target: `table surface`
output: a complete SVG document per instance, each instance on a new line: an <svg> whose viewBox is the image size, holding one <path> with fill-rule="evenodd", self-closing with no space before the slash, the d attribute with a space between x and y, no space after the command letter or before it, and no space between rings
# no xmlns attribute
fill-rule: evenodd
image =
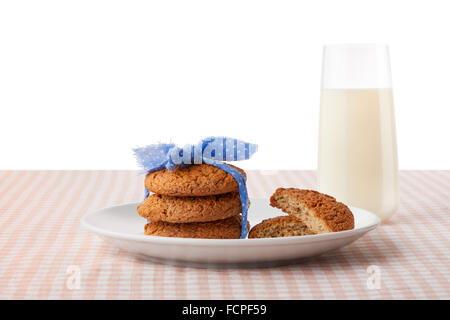
<svg viewBox="0 0 450 320"><path fill-rule="evenodd" d="M397 213L391 220L352 244L341 249L291 265L273 268L204 269L163 265L136 258L107 244L81 227L80 219L87 211L118 204L140 201L143 196L143 178L134 171L0 171L0 299L281 299L450 299L450 257L449 242L450 218L450 171L400 171L400 206ZM315 173L311 171L248 171L248 184L250 197L268 197L278 186L308 188L314 188L316 184ZM376 273L379 286L373 286Z"/></svg>

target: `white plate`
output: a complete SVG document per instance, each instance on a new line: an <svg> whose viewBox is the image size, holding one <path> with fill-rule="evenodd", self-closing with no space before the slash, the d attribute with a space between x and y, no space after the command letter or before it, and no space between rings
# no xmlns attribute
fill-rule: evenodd
<svg viewBox="0 0 450 320"><path fill-rule="evenodd" d="M137 202L103 209L86 214L82 219L83 226L96 234L112 245L132 253L144 256L158 262L200 266L206 266L210 264L252 264L259 266L284 263L291 260L314 256L342 247L351 243L362 236L367 232L376 228L380 221L376 215L365 210L353 207L350 208L355 218L355 229L347 231L315 235L279 238L251 239L200 239L160 237L144 235L143 231L146 220L136 213ZM264 219L284 214L280 210L270 207L268 199L251 199L251 204L248 216L252 227Z"/></svg>

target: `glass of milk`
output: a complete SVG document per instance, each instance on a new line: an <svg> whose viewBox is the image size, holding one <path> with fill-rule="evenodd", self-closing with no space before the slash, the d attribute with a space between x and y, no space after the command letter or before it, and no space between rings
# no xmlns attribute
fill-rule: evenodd
<svg viewBox="0 0 450 320"><path fill-rule="evenodd" d="M396 211L398 204L398 172L396 138L391 76L388 49L386 45L364 44L334 45L324 47L323 59L318 162L318 187L320 192L334 196L337 200L349 205L366 209L375 213L383 220L390 218Z"/></svg>

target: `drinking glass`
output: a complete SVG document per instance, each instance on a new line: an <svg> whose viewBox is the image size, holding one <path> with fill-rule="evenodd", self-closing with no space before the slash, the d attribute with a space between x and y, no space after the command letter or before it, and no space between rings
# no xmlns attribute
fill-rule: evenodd
<svg viewBox="0 0 450 320"><path fill-rule="evenodd" d="M354 45L333 45L324 47L323 58L320 115L318 164L318 187L319 191L333 196L339 201L349 205L366 209L375 213L383 220L390 218L396 211L398 204L398 172L396 138L392 86L388 48L384 45L368 44L356 44Z"/></svg>

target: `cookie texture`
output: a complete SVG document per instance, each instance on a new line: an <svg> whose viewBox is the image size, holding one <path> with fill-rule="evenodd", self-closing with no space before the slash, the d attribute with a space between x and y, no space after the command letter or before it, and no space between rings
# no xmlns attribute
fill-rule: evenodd
<svg viewBox="0 0 450 320"><path fill-rule="evenodd" d="M215 166L207 164L198 164L184 167L180 166L173 170L164 169L154 172L148 173L145 179L145 185L148 190L158 194L170 196L203 196L223 194L233 192L238 192L238 184L234 178L229 174ZM230 165L239 171L246 176L244 171L234 166Z"/></svg>
<svg viewBox="0 0 450 320"><path fill-rule="evenodd" d="M270 205L279 209L291 216L300 220L314 233L323 233L349 230L354 228L354 218L352 213L348 207L342 203L336 201L336 199L328 195L323 194L313 190L304 190L292 188L278 188L270 199Z"/></svg>
<svg viewBox="0 0 450 320"><path fill-rule="evenodd" d="M304 223L297 219L293 217L289 216L280 216L264 220L260 223L254 226L249 233L248 238L266 238L283 237L287 237L309 235L314 234Z"/></svg>
<svg viewBox="0 0 450 320"><path fill-rule="evenodd" d="M160 221L155 222L151 221L145 225L145 234L147 235L169 237L192 238L219 239L239 239L241 231L241 216L234 216L226 219L211 222L195 223L171 223ZM249 223L247 223L248 229L249 227Z"/></svg>
<svg viewBox="0 0 450 320"><path fill-rule="evenodd" d="M241 212L241 205L239 193L235 192L221 195L206 196L200 197L180 197L166 196L158 194L151 194L137 209L138 214L143 217L148 219L153 222L160 221L175 223L206 222L225 219L230 217L239 215Z"/></svg>

